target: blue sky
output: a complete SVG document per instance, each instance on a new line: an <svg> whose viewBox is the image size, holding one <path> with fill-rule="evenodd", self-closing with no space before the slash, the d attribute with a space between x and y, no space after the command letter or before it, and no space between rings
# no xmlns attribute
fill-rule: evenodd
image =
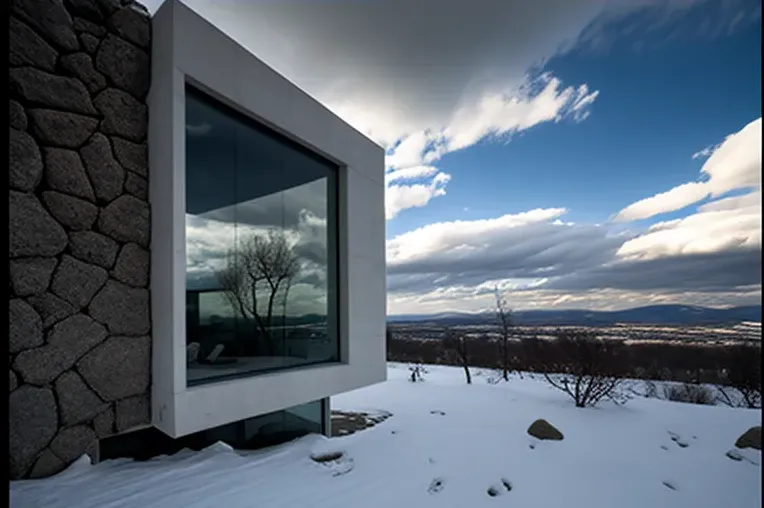
<svg viewBox="0 0 764 508"><path fill-rule="evenodd" d="M522 0L318 1L186 0L188 5L387 150L386 179L388 314L490 309L495 287L504 291L511 307L613 309L661 303L725 306L761 303L761 3L751 0L549 0L533 3Z"/></svg>

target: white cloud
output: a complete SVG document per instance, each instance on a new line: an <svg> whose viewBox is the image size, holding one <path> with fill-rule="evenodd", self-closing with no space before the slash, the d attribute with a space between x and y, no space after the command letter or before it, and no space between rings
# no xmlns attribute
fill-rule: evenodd
<svg viewBox="0 0 764 508"><path fill-rule="evenodd" d="M695 156L708 150L709 155L701 169L701 176L704 180L682 184L669 190L633 203L622 210L615 216L614 221L629 221L645 219L661 214L675 211L698 202L708 196L718 197L735 189L761 188L762 149L762 120L760 116L735 133L730 135L719 145L712 150L704 149Z"/></svg>

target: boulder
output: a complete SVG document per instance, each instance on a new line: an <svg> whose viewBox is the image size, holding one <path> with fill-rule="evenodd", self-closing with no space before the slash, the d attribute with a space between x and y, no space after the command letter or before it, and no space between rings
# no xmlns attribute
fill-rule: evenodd
<svg viewBox="0 0 764 508"><path fill-rule="evenodd" d="M148 200L149 195L148 192L148 183L146 179L129 170L126 174L124 188L126 192L144 201Z"/></svg>
<svg viewBox="0 0 764 508"><path fill-rule="evenodd" d="M34 195L10 191L9 200L9 258L26 257L48 257L57 255L65 249L67 242L67 236L64 230L45 209Z"/></svg>
<svg viewBox="0 0 764 508"><path fill-rule="evenodd" d="M72 113L45 109L33 109L28 112L32 125L32 130L42 143L52 146L71 148L79 148L91 136L98 126L98 120L90 117Z"/></svg>
<svg viewBox="0 0 764 508"><path fill-rule="evenodd" d="M116 432L121 433L142 425L151 423L150 412L150 404L148 392L140 395L118 400L115 404L115 409L116 419L115 417Z"/></svg>
<svg viewBox="0 0 764 508"><path fill-rule="evenodd" d="M22 67L9 69L10 88L30 103L74 113L91 114L96 114L87 89L78 79L49 73L30 67Z"/></svg>
<svg viewBox="0 0 764 508"><path fill-rule="evenodd" d="M101 131L106 134L120 136L140 143L147 135L147 107L126 92L115 88L107 88L99 93L92 102L104 118L101 124Z"/></svg>
<svg viewBox="0 0 764 508"><path fill-rule="evenodd" d="M18 381L17 377L15 373L12 369L9 369L9 392L11 392L17 388L18 386Z"/></svg>
<svg viewBox="0 0 764 508"><path fill-rule="evenodd" d="M97 435L101 439L111 436L115 433L115 423L114 410L110 405L107 409L95 417L93 424L94 429Z"/></svg>
<svg viewBox="0 0 764 508"><path fill-rule="evenodd" d="M19 298L9 300L9 352L13 354L40 346L44 343L43 328L42 320L40 316L31 305Z"/></svg>
<svg viewBox="0 0 764 508"><path fill-rule="evenodd" d="M55 388L61 416L62 424L66 427L90 421L108 408L108 404L104 402L87 386L79 375L72 370L61 375L55 382Z"/></svg>
<svg viewBox="0 0 764 508"><path fill-rule="evenodd" d="M100 201L109 203L122 194L125 176L125 172L115 159L108 139L102 133L96 133L85 146L81 148L80 152L91 181L95 189L95 195Z"/></svg>
<svg viewBox="0 0 764 508"><path fill-rule="evenodd" d="M9 22L9 29L10 33L9 42L9 64L12 66L32 66L44 70L52 72L55 70L56 61L58 57L56 50L37 34L27 25L19 20L15 17L10 17Z"/></svg>
<svg viewBox="0 0 764 508"><path fill-rule="evenodd" d="M95 195L79 155L76 151L58 148L44 148L45 168L45 179L50 189L91 201L95 201Z"/></svg>
<svg viewBox="0 0 764 508"><path fill-rule="evenodd" d="M151 28L150 17L146 14L132 8L125 8L117 11L107 20L107 25L111 30L122 38L145 49L150 49Z"/></svg>
<svg viewBox="0 0 764 508"><path fill-rule="evenodd" d="M25 132L13 128L9 128L9 184L11 188L24 192L31 192L38 186L42 179L43 171L43 165L42 156L38 146L33 137Z"/></svg>
<svg viewBox="0 0 764 508"><path fill-rule="evenodd" d="M547 421L543 419L536 419L530 426L526 432L532 436L542 440L562 440L564 437L562 433Z"/></svg>
<svg viewBox="0 0 764 508"><path fill-rule="evenodd" d="M135 336L146 334L150 331L150 310L149 291L145 289L134 288L109 279L101 291L96 295L89 307L89 313L93 318L106 325L112 334L129 335Z"/></svg>
<svg viewBox="0 0 764 508"><path fill-rule="evenodd" d="M9 105L9 122L10 128L24 131L27 129L28 123L26 113L23 106L18 102L12 99L11 98Z"/></svg>
<svg viewBox="0 0 764 508"><path fill-rule="evenodd" d="M98 48L100 44L100 39L92 34L87 33L83 33L80 35L80 39L85 50L88 54L92 55L96 53Z"/></svg>
<svg viewBox="0 0 764 508"><path fill-rule="evenodd" d="M95 222L98 216L98 208L93 203L65 194L53 191L44 191L42 195L43 202L55 219L65 226L74 231L87 230L91 228Z"/></svg>
<svg viewBox="0 0 764 508"><path fill-rule="evenodd" d="M43 327L47 328L67 317L75 313L76 309L70 304L49 292L31 297L27 300L41 316L43 321Z"/></svg>
<svg viewBox="0 0 764 508"><path fill-rule="evenodd" d="M84 18L75 16L73 19L73 25L76 32L80 32L88 33L100 38L106 35L107 31L105 27L101 24L95 23Z"/></svg>
<svg viewBox="0 0 764 508"><path fill-rule="evenodd" d="M37 456L48 444L55 434L58 427L57 409L54 396L50 388L39 388L28 386L22 386L9 394L9 454L10 478L19 478L32 466Z"/></svg>
<svg viewBox="0 0 764 508"><path fill-rule="evenodd" d="M739 437L736 441L735 446L742 449L747 448L752 448L757 450L761 450L761 426L755 426L750 428Z"/></svg>
<svg viewBox="0 0 764 508"><path fill-rule="evenodd" d="M101 211L98 221L98 229L103 233L120 242L134 242L144 247L149 246L150 236L150 212L148 203L132 196L126 194L119 197L113 201Z"/></svg>
<svg viewBox="0 0 764 508"><path fill-rule="evenodd" d="M147 94L150 83L150 62L148 54L134 45L114 35L107 35L101 44L97 52L95 62L96 68L107 77L116 87L125 91L134 97L142 100Z"/></svg>
<svg viewBox="0 0 764 508"><path fill-rule="evenodd" d="M111 274L113 278L130 286L144 288L148 286L149 279L150 257L149 252L138 245L134 243L127 243L121 250Z"/></svg>
<svg viewBox="0 0 764 508"><path fill-rule="evenodd" d="M29 477L33 479L49 477L58 473L65 469L66 464L57 457L50 449L46 448L40 455L29 473Z"/></svg>
<svg viewBox="0 0 764 508"><path fill-rule="evenodd" d="M15 259L10 261L10 278L14 293L19 296L29 296L44 293L48 289L52 274L57 264L56 258L46 258L39 257L35 258L23 258Z"/></svg>
<svg viewBox="0 0 764 508"><path fill-rule="evenodd" d="M93 0L66 0L66 3L69 10L75 16L83 18L92 22L98 23L97 26L101 26L104 18L103 14L97 3ZM75 29L77 28L75 23Z"/></svg>
<svg viewBox="0 0 764 508"><path fill-rule="evenodd" d="M72 256L82 261L103 267L108 269L113 266L119 250L119 245L112 239L104 235L91 231L80 231L69 234L69 243Z"/></svg>
<svg viewBox="0 0 764 508"><path fill-rule="evenodd" d="M147 145L144 143L134 143L118 137L112 137L112 142L116 158L124 168L147 179L148 175L148 166Z"/></svg>
<svg viewBox="0 0 764 508"><path fill-rule="evenodd" d="M81 52L63 56L61 59L61 65L63 69L83 83L90 93L95 93L105 88L107 83L103 75L96 71L91 58L86 52Z"/></svg>
<svg viewBox="0 0 764 508"><path fill-rule="evenodd" d="M82 455L86 454L90 457L92 464L98 461L98 439L95 433L90 427L83 425L78 426L61 429L50 445L51 451L65 463L70 463L80 458Z"/></svg>
<svg viewBox="0 0 764 508"><path fill-rule="evenodd" d="M63 5L62 0L16 0L10 4L12 12L27 23L45 38L56 46L70 52L77 51L78 43L73 27L72 19Z"/></svg>
<svg viewBox="0 0 764 508"><path fill-rule="evenodd" d="M87 306L98 291L102 288L108 277L107 271L101 267L81 261L69 255L64 255L53 276L51 287L52 292L77 308L82 308Z"/></svg>
<svg viewBox="0 0 764 508"><path fill-rule="evenodd" d="M45 385L50 383L65 371L69 369L88 351L103 341L106 337L107 333L104 327L84 314L76 314L56 324L48 335L48 344L38 348L24 351L18 354L14 363L14 368L26 383L37 385Z"/></svg>
<svg viewBox="0 0 764 508"><path fill-rule="evenodd" d="M126 337L116 336L110 338L84 356L77 365L78 370L86 381L96 392L100 397L107 401L114 401L128 397L142 394L148 390L150 382L151 362L150 337Z"/></svg>

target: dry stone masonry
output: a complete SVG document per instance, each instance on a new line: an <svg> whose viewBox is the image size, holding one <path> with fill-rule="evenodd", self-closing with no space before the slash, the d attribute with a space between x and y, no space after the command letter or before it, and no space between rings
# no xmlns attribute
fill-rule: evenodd
<svg viewBox="0 0 764 508"><path fill-rule="evenodd" d="M146 98L150 82L150 18L145 8L129 0L11 0L9 63L10 102L9 195L9 260L10 287L9 310L9 412L10 479L47 476L58 472L85 453L97 460L98 440L149 422L151 355L149 289L150 208L148 203L147 120Z"/></svg>

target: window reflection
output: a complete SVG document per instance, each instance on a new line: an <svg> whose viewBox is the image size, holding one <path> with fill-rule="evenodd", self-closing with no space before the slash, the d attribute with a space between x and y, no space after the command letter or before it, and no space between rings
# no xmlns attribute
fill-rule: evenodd
<svg viewBox="0 0 764 508"><path fill-rule="evenodd" d="M339 361L339 347L337 334L336 247L337 208L336 201L337 169L333 164L219 103L191 87L186 88L186 220L187 291L186 302L188 383L193 384L236 376L317 363Z"/></svg>

